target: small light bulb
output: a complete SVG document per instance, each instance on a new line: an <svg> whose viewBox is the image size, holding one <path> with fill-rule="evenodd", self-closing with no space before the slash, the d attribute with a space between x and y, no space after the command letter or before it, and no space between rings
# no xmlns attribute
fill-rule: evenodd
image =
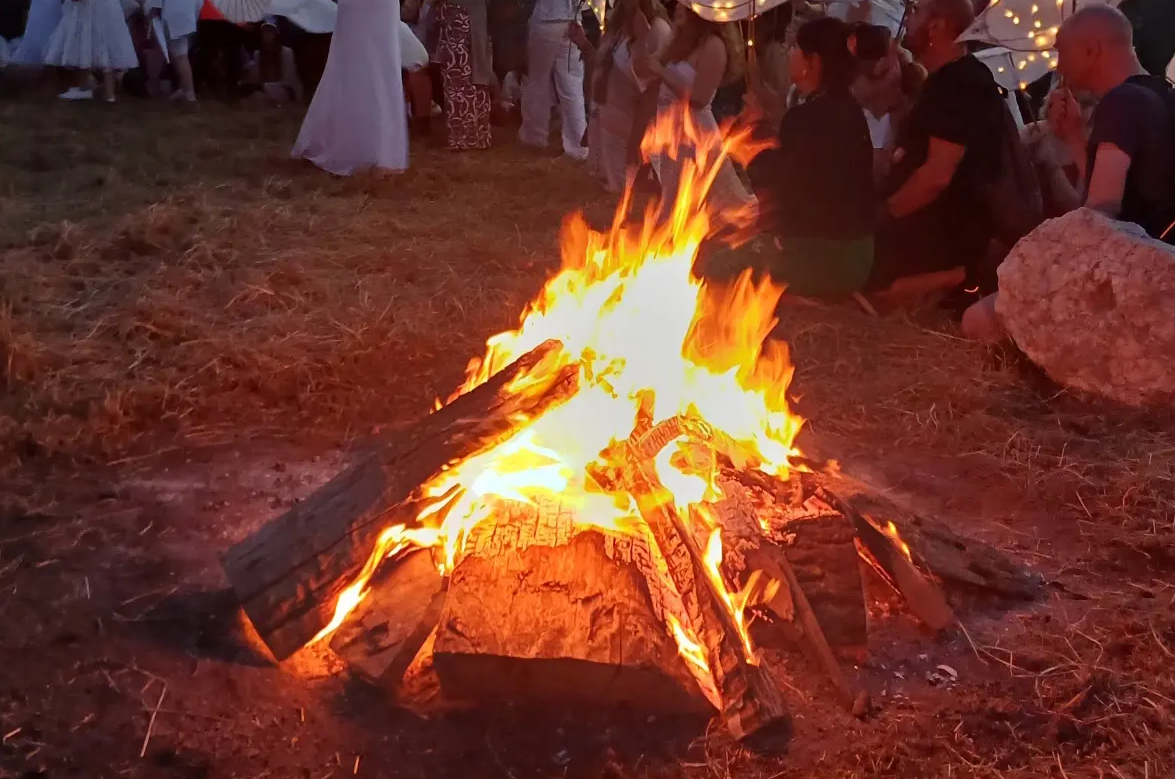
<svg viewBox="0 0 1175 779"><path fill-rule="evenodd" d="M1039 6L1035 4L1032 7L1031 11L1033 15L1037 14L1039 11Z"/></svg>
<svg viewBox="0 0 1175 779"><path fill-rule="evenodd" d="M1013 22L1016 26L1020 24L1020 19L1017 15L1013 17Z"/></svg>

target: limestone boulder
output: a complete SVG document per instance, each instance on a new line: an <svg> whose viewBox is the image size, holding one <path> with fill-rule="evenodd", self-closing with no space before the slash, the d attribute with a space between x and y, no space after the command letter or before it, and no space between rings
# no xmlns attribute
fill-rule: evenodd
<svg viewBox="0 0 1175 779"><path fill-rule="evenodd" d="M999 294L995 305L1001 322L1021 350L1058 382L1071 387L1098 394L1135 407L1175 403L1175 248L1150 239L1138 225L1115 221L1087 208L1045 222L1016 245L999 270Z"/></svg>

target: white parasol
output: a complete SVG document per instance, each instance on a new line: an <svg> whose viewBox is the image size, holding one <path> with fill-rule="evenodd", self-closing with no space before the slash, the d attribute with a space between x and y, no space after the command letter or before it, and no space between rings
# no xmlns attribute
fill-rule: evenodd
<svg viewBox="0 0 1175 779"><path fill-rule="evenodd" d="M213 6L223 17L227 21L238 24L258 22L271 13L270 8L271 0L208 0L209 4Z"/></svg>
<svg viewBox="0 0 1175 779"><path fill-rule="evenodd" d="M960 36L959 41L972 41L994 45L1007 51L1006 63L1001 56L999 64L991 63L998 82L1005 87L1022 89L1055 68L1057 60L1053 49L1057 32L1064 19L1076 10L1086 5L1101 4L1118 5L1121 0L992 0L991 4L976 18L974 23Z"/></svg>
<svg viewBox="0 0 1175 779"><path fill-rule="evenodd" d="M697 14L707 20L717 22L725 22L743 20L762 14L769 10L786 2L786 0L681 0Z"/></svg>

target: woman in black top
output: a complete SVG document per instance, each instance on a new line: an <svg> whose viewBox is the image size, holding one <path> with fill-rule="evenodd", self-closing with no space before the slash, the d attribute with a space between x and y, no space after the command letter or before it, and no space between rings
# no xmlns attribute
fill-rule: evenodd
<svg viewBox="0 0 1175 779"><path fill-rule="evenodd" d="M769 271L774 280L787 284L788 292L804 297L842 298L862 289L869 277L873 259L873 229L877 202L873 174L873 147L864 113L850 91L857 71L856 61L849 48L850 26L834 17L823 17L800 26L790 57L791 80L804 100L785 114L779 126L778 146L754 158L748 171L759 199L763 229L773 236L780 253L772 259Z"/></svg>

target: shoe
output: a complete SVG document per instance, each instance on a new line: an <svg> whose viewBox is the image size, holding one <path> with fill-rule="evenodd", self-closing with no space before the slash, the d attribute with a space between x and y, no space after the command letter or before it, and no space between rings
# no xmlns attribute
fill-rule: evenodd
<svg viewBox="0 0 1175 779"><path fill-rule="evenodd" d="M196 103L197 101L195 94L185 92L182 90L177 90L171 93L169 99L174 102L179 102Z"/></svg>
<svg viewBox="0 0 1175 779"><path fill-rule="evenodd" d="M76 100L88 100L93 98L93 91L90 89L83 89L76 87L72 87L59 95L59 99L75 101Z"/></svg>

